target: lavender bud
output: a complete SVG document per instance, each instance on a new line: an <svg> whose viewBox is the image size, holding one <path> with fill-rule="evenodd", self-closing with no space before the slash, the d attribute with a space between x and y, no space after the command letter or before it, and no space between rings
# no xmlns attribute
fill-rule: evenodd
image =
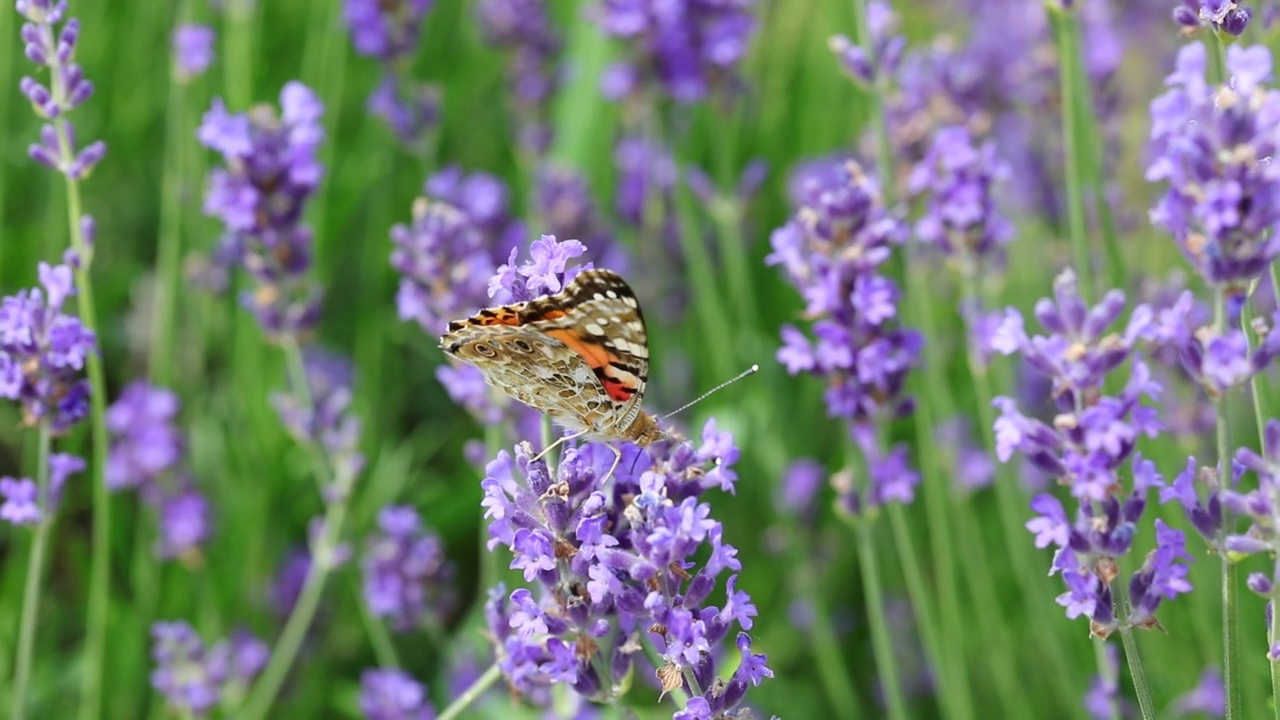
<svg viewBox="0 0 1280 720"><path fill-rule="evenodd" d="M1255 593L1264 597L1270 597L1273 591L1273 585L1271 579L1267 577L1264 573L1254 572L1249 575L1247 579L1247 587Z"/></svg>

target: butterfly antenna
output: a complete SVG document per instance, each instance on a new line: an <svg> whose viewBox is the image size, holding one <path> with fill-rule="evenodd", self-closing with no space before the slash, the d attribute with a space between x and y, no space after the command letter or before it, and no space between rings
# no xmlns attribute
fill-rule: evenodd
<svg viewBox="0 0 1280 720"><path fill-rule="evenodd" d="M736 376L719 384L696 398L675 410L660 416L658 419L667 419L685 410L703 400L722 389L742 379L759 371L759 364L754 364Z"/></svg>

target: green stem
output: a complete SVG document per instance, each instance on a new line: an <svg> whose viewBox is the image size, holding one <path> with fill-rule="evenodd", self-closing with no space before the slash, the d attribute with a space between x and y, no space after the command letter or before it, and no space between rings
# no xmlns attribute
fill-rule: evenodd
<svg viewBox="0 0 1280 720"><path fill-rule="evenodd" d="M812 644L820 685L830 705L842 714L854 713L863 706L853 680L855 676L848 668L836 632L826 608L826 602L812 567L812 559L814 554L794 528L789 528L791 535L789 546L800 550L793 559L799 591L796 596L807 598L811 604L813 616L808 638Z"/></svg>
<svg viewBox="0 0 1280 720"><path fill-rule="evenodd" d="M1271 607L1271 618L1269 632L1268 656L1272 688L1272 704L1276 720L1280 720L1280 659L1275 658L1272 653L1272 649L1280 642L1280 612L1277 612L1275 598L1270 599ZM1275 560L1275 568L1273 572L1273 577L1280 577L1280 556Z"/></svg>
<svg viewBox="0 0 1280 720"><path fill-rule="evenodd" d="M865 97L871 111L869 119L875 139L880 190L886 206L892 208L896 203L896 189L893 169L893 154L882 101L885 91L883 79L878 73L874 80L874 85ZM853 0L857 25L856 40L869 57L874 57L875 50L868 17L868 0Z"/></svg>
<svg viewBox="0 0 1280 720"><path fill-rule="evenodd" d="M496 662L444 710L437 716L437 720L454 720L461 717L461 713L473 703L501 677L501 671L499 666Z"/></svg>
<svg viewBox="0 0 1280 720"><path fill-rule="evenodd" d="M1224 661L1224 677L1227 720L1239 720L1242 716L1242 702L1238 626L1239 600L1237 588L1237 568L1227 552L1221 550L1221 589L1223 605L1222 626ZM1231 471L1230 461L1229 410L1226 392L1217 402L1216 428L1218 479L1223 486L1228 485ZM1226 298L1224 292L1218 291L1215 295L1214 315L1215 319L1215 330L1221 333L1226 331ZM1224 528L1230 528L1234 522L1230 512L1224 512Z"/></svg>
<svg viewBox="0 0 1280 720"><path fill-rule="evenodd" d="M232 111L245 111L252 101L252 40L251 36L254 7L256 3L251 0L228 0L226 13L227 27L224 34L225 62L225 80L228 106Z"/></svg>
<svg viewBox="0 0 1280 720"><path fill-rule="evenodd" d="M713 366L711 370L717 378L729 378L734 372L732 361L734 344L731 324L724 320L735 316L725 310L715 279L721 276L715 270L703 240L689 191L679 187L675 191L682 249L689 264L689 277L702 279L693 283L694 303L700 325L710 341L709 346L719 350L709 353Z"/></svg>
<svg viewBox="0 0 1280 720"><path fill-rule="evenodd" d="M402 666L390 634L385 624L378 618L374 616L365 600L359 582L350 584L355 594L363 623L379 667L384 668L398 668Z"/></svg>
<svg viewBox="0 0 1280 720"><path fill-rule="evenodd" d="M47 422L41 422L39 432L37 467L37 505L40 513L30 551L23 594L23 601L12 703L12 719L21 720L26 717L27 703L40 599L40 587L45 555L53 522L53 507L49 500L49 461L51 441L51 431Z"/></svg>
<svg viewBox="0 0 1280 720"><path fill-rule="evenodd" d="M317 609L327 580L335 565L334 556L348 510L351 488L356 478L341 466L331 467L318 447L312 454L323 456L316 461L317 481L322 491L322 498L332 493L327 499L322 531L312 550L312 560L298 600L291 612L266 668L248 696L243 711L238 717L256 720L267 716L293 663ZM280 341L287 363L297 373L301 372L302 382L293 386L304 407L312 405L312 396L306 376L300 349L294 337L287 336ZM331 489L327 481L329 477L335 477Z"/></svg>
<svg viewBox="0 0 1280 720"><path fill-rule="evenodd" d="M1126 660L1143 720L1154 720L1156 713L1145 671L1137 645L1132 628L1126 624L1122 624L1120 631ZM1117 582L1116 589L1117 606L1128 613L1130 605L1126 585L1122 582Z"/></svg>
<svg viewBox="0 0 1280 720"><path fill-rule="evenodd" d="M94 250L86 241L81 223L82 205L78 180L64 174L67 201L66 206L71 248L80 258L74 269L77 288L77 308L81 323L98 338L98 350L88 355L86 363L90 385L90 412L91 472L89 478L92 488L93 522L89 594L86 624L85 658L82 670L80 718L90 720L98 716L106 645L105 640L109 598L110 500L105 481L107 439L104 421L106 388L102 357L102 338L96 318L93 287L90 272ZM62 162L69 165L74 157L68 122L60 117L53 120ZM62 96L60 70L51 71L54 97Z"/></svg>
<svg viewBox="0 0 1280 720"><path fill-rule="evenodd" d="M1040 644L1047 671L1062 703L1074 701L1074 693L1070 684L1070 663L1056 637L1048 634L1047 628L1051 626L1042 603L1047 599L1042 591L1037 591L1036 579L1045 576L1044 569L1035 567L1034 558L1018 540L1023 533L1023 519L1025 500L1021 495L1017 477L1013 476L1007 464L997 463L994 491L1006 541L1010 543L1009 556L1015 566L1014 571L1024 603L1030 609L1029 614L1037 618L1045 634ZM969 366L977 409L979 429L984 448L994 457L996 449L994 430L995 416L992 404L994 396L986 363L971 350L969 357ZM971 305L977 301L976 278L972 275L964 279L965 301ZM966 318L966 337L971 337L973 332Z"/></svg>
<svg viewBox="0 0 1280 720"><path fill-rule="evenodd" d="M181 252L183 160L185 156L180 147L189 140L186 131L186 104L183 84L175 76L170 82L168 105L166 111L165 165L162 180L162 185L151 337L148 360L149 376L153 384L162 387L171 387L175 347L174 337Z"/></svg>
<svg viewBox="0 0 1280 720"><path fill-rule="evenodd" d="M883 606L884 598L872 524L866 517L855 520L858 539L859 568L862 580L865 602L868 612L874 655L882 690L887 704L888 716L891 720L907 720L906 704L900 683L893 641L888 632L888 623Z"/></svg>
<svg viewBox="0 0 1280 720"><path fill-rule="evenodd" d="M1086 139L1080 129L1080 98L1076 92L1078 68L1077 47L1074 40L1075 14L1069 10L1055 14L1055 34L1059 56L1060 93L1061 97L1068 226L1082 299L1087 303L1094 295L1091 255L1088 241L1083 194L1084 184L1080 154Z"/></svg>
<svg viewBox="0 0 1280 720"><path fill-rule="evenodd" d="M972 701L968 697L967 687L962 674L963 667L949 664L934 620L935 616L930 597L917 557L913 538L901 505L894 503L887 508L897 551L917 625L931 666L937 669L940 703L946 710L945 716L951 718L971 718ZM962 692L956 687L965 687Z"/></svg>

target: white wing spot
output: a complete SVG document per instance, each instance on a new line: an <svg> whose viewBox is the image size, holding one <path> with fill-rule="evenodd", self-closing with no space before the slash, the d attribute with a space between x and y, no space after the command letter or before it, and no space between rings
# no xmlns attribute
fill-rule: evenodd
<svg viewBox="0 0 1280 720"><path fill-rule="evenodd" d="M616 292L612 290L608 290L610 291L607 291L606 296L611 299L616 299L618 296ZM596 296L599 297L599 295Z"/></svg>
<svg viewBox="0 0 1280 720"><path fill-rule="evenodd" d="M604 331L601 326L593 322L584 324L584 328L590 333L597 336L604 335Z"/></svg>

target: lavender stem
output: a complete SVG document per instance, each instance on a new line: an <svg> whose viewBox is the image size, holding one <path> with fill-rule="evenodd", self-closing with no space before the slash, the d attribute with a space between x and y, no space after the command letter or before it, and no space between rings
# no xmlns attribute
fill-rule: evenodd
<svg viewBox="0 0 1280 720"><path fill-rule="evenodd" d="M1221 587L1223 606L1222 626L1224 654L1225 716L1226 720L1237 720L1242 717L1241 712L1242 707L1238 626L1237 567L1225 551L1220 554L1221 564ZM1217 415L1216 419L1217 459L1219 483L1228 483L1232 471L1230 462L1229 415L1227 399L1225 395L1216 402ZM1226 324L1226 298L1224 292L1215 292L1214 317L1215 330L1224 332ZM1229 512L1224 512L1224 527L1232 527L1232 519Z"/></svg>
<svg viewBox="0 0 1280 720"><path fill-rule="evenodd" d="M874 656L890 720L906 720L907 716L905 699L902 692L892 640L889 636L877 552L874 541L873 524L863 517L856 522L859 568L862 579L864 598L868 613Z"/></svg>
<svg viewBox="0 0 1280 720"><path fill-rule="evenodd" d="M1079 66L1077 59L1077 46L1074 40L1075 14L1069 10L1063 10L1054 15L1055 37L1058 53L1064 151L1064 157L1068 223L1081 297L1087 303L1093 298L1091 254L1088 241L1083 193L1084 182L1080 158L1083 138L1080 127L1080 98L1075 91Z"/></svg>
<svg viewBox="0 0 1280 720"><path fill-rule="evenodd" d="M502 674L499 666L496 662L486 670L480 677L437 716L437 720L453 720L461 716L462 712L500 678Z"/></svg>
<svg viewBox="0 0 1280 720"><path fill-rule="evenodd" d="M51 441L51 431L47 421L40 424L38 446L37 471L38 502L40 518L36 526L30 551L23 594L23 600L12 704L12 719L19 720L25 718L40 598L40 588L42 572L50 532L53 522L49 483L49 461Z"/></svg>

